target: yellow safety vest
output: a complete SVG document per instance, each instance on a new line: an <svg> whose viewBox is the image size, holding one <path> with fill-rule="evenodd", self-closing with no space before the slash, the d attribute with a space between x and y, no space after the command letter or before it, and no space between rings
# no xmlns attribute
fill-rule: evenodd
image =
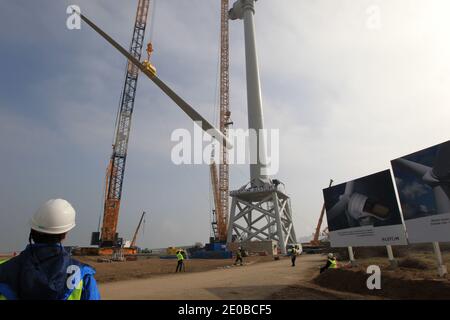
<svg viewBox="0 0 450 320"><path fill-rule="evenodd" d="M176 254L178 261L182 260L180 261L184 260L184 256L180 253L177 253L177 256Z"/></svg>
<svg viewBox="0 0 450 320"><path fill-rule="evenodd" d="M335 259L329 259L328 262L329 260L330 264L329 268L333 268L331 269L337 268L337 264Z"/></svg>
<svg viewBox="0 0 450 320"><path fill-rule="evenodd" d="M73 290L69 297L68 296L67 300L81 300L81 297L83 285L83 280L80 280L78 284Z"/></svg>

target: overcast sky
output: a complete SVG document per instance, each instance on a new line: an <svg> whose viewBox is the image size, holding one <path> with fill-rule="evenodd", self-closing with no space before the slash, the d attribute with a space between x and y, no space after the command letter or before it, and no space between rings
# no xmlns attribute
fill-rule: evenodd
<svg viewBox="0 0 450 320"><path fill-rule="evenodd" d="M284 181L291 197L297 236L306 236L313 232L323 201L322 190L332 178L339 183L389 168L390 160L449 139L450 97L450 25L448 0L261 0L256 3L256 27L266 127L280 129L281 142L279 179ZM68 244L89 245L91 231L96 231L102 207L105 170L110 156L115 118L124 76L125 60L84 23L81 30L68 31L66 27L66 9L69 4L77 4L85 14L127 48L130 42L137 1L105 0L58 1L54 0L1 0L0 29L0 251L20 250L26 243L29 230L29 219L40 204L50 198L61 197L70 201L77 210L77 228L69 235ZM211 192L208 165L175 166L170 160L171 151L175 143L170 141L171 132L178 128L192 129L191 121L147 79L140 76L130 139L119 225L120 235L131 238L142 210L148 211L144 233L139 234L138 245L152 248L208 241L210 233ZM160 77L211 121L216 122L219 31L220 15L219 0L156 0L156 11L151 15L146 39L152 38L154 49L153 61ZM247 128L242 21L230 21L231 107L234 128ZM247 183L249 172L246 166L231 166L231 190Z"/></svg>

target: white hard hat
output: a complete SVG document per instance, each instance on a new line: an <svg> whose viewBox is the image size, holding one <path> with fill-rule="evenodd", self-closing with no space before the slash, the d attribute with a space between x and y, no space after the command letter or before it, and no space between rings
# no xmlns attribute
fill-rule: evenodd
<svg viewBox="0 0 450 320"><path fill-rule="evenodd" d="M41 206L31 219L31 228L36 231L47 234L63 234L75 227L75 217L76 213L72 205L68 201L61 199L51 199Z"/></svg>
<svg viewBox="0 0 450 320"><path fill-rule="evenodd" d="M329 253L328 256L328 258L333 258L334 254L333 256L333 253Z"/></svg>

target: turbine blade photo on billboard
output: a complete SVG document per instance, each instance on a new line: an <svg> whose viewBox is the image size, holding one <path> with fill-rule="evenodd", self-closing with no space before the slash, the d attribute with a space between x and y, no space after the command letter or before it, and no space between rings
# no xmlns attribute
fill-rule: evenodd
<svg viewBox="0 0 450 320"><path fill-rule="evenodd" d="M417 243L439 241L450 241L450 140L443 143L424 149L391 161L393 171L408 234L410 243Z"/></svg>
<svg viewBox="0 0 450 320"><path fill-rule="evenodd" d="M400 210L396 199L394 186L392 180L389 170L385 170L371 175L327 188L323 190L327 218L331 245L334 247L396 245L406 244L406 238L402 222Z"/></svg>

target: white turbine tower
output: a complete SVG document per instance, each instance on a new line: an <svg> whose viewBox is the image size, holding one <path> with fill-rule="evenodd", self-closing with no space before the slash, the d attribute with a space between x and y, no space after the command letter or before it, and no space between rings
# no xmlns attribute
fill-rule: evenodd
<svg viewBox="0 0 450 320"><path fill-rule="evenodd" d="M232 202L228 232L227 242L259 240L273 240L277 241L282 253L286 253L287 244L293 244L297 242L292 219L290 200L286 193L278 188L281 182L270 177L266 173L266 143L265 136L261 133L264 128L263 112L260 81L256 48L254 17L255 11L254 0L237 0L229 12L230 20L243 20L244 24L247 94L248 124L249 128L255 135L250 134L250 182L239 189L231 192Z"/></svg>

